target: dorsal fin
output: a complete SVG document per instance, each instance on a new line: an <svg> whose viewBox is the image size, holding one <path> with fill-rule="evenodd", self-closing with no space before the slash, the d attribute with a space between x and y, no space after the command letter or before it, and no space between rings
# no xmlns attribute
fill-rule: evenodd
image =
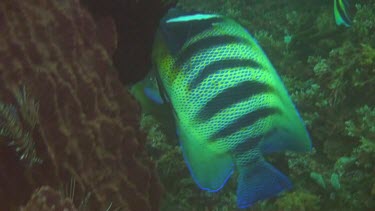
<svg viewBox="0 0 375 211"><path fill-rule="evenodd" d="M168 12L166 16L161 19L160 25L160 29L162 36L168 47L170 51L173 56L177 54L182 48L184 43L197 34L201 32L210 28L215 23L221 22L223 20L223 16L215 14L208 14L196 12L184 12L175 8L171 8Z"/></svg>

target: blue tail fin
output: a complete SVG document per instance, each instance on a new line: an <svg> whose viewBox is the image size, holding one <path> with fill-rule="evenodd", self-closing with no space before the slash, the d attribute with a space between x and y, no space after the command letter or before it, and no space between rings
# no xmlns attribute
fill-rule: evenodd
<svg viewBox="0 0 375 211"><path fill-rule="evenodd" d="M279 171L264 160L257 163L247 167L240 168L240 174L238 179L237 194L237 203L240 208L246 208L253 205L257 201L273 197L285 190L290 189L292 185L289 179Z"/></svg>

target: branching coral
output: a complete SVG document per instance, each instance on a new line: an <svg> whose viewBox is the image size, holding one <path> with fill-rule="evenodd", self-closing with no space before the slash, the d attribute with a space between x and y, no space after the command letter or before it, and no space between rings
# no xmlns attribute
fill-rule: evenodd
<svg viewBox="0 0 375 211"><path fill-rule="evenodd" d="M29 166L41 163L42 161L37 155L35 148L35 144L31 134L39 122L38 113L39 106L37 102L33 99L27 95L25 87L19 90L15 90L15 93L17 104L19 111L12 105L0 103L0 136L4 137L4 138L9 140L9 145L14 146L21 160L25 160Z"/></svg>

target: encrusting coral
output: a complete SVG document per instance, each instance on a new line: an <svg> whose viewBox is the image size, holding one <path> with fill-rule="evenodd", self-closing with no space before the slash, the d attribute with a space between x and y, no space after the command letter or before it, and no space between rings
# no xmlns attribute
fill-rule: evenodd
<svg viewBox="0 0 375 211"><path fill-rule="evenodd" d="M94 21L90 14L78 0L50 1L39 0L23 1L4 0L0 2L0 154L0 210L18 210L21 206L25 206L24 210L48 210L37 205L37 196L44 195L48 198L58 196L71 179L75 181L74 197L70 199L72 206L67 210L73 210L73 204L77 209L81 203L86 200L86 210L105 210L111 205L111 209L132 210L158 210L162 189L157 177L154 164L148 157L144 149L145 135L139 131L139 107L120 80L112 62L112 57L117 45L116 27L112 18L108 16ZM39 187L48 185L49 189ZM33 165L24 165L25 161ZM122 71L135 71L130 69ZM36 190L36 195L31 196Z"/></svg>
<svg viewBox="0 0 375 211"><path fill-rule="evenodd" d="M49 211L53 210L70 211L78 211L78 210L73 204L72 200L69 198L64 198L61 193L47 186L43 186L35 191L32 195L26 206L21 208L20 210L23 211Z"/></svg>

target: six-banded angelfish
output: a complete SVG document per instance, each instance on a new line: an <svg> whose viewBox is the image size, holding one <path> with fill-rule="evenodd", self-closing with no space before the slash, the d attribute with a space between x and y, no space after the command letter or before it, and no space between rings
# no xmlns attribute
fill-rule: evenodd
<svg viewBox="0 0 375 211"><path fill-rule="evenodd" d="M253 205L256 201L269 198L277 195L282 191L292 188L289 179L265 160L264 155L270 153L288 150L302 152L307 152L311 150L311 141L303 123L284 86L274 68L261 48L252 36L241 26L233 20L218 14L185 13L172 8L162 20L154 42L153 52L154 74L157 82L158 92L146 91L147 96L160 92L160 96L152 96L153 99L170 103L174 116L181 146L186 163L194 180L201 189L213 192L220 190L235 170L239 172L237 191L237 202L239 207L244 208Z"/></svg>
<svg viewBox="0 0 375 211"><path fill-rule="evenodd" d="M343 25L347 27L348 27L351 25L352 21L349 15L349 4L348 0L334 0L334 13L335 21L337 25Z"/></svg>

